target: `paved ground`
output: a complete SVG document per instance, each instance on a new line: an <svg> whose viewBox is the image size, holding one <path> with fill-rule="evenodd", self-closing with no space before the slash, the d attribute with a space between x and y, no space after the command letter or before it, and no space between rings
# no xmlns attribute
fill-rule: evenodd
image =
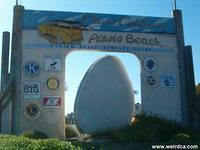
<svg viewBox="0 0 200 150"><path fill-rule="evenodd" d="M107 136L91 137L87 135L81 135L81 136L73 138L67 139L68 141L75 142L87 143L90 144L95 145L96 149L101 149L103 144L106 148L104 149L119 150L151 150L151 145L147 145L132 143L117 143L113 141L111 137Z"/></svg>
<svg viewBox="0 0 200 150"><path fill-rule="evenodd" d="M106 148L104 149L115 150L151 150L151 145L146 145L135 143L116 143L111 137L107 136L100 136L92 137L89 135L85 134L81 134L80 136L72 138L68 138L67 141L70 141L75 143L78 142L90 144L95 145L95 147L98 147L94 150L98 149L97 150L101 149L102 145L105 145ZM78 130L75 125L71 124L72 125L67 125L69 126L75 131L78 133L79 133Z"/></svg>

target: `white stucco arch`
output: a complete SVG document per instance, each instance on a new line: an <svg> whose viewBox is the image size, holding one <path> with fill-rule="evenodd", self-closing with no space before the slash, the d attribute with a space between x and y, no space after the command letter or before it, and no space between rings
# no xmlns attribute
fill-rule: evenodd
<svg viewBox="0 0 200 150"><path fill-rule="evenodd" d="M68 54L76 49L88 50L93 51L122 52L131 53L135 55L141 63L141 88L144 113L149 115L156 114L168 119L183 123L184 117L181 87L179 56L180 42L176 34L176 23L174 18L144 17L138 16L112 15L86 13L58 12L27 10L20 6L17 6L16 11L21 18L15 30L20 35L17 35L19 47L17 49L20 53L20 57L16 57L20 65L20 72L17 72L19 81L16 83L20 86L16 93L17 97L15 115L20 119L14 120L15 124L13 129L16 134L29 130L39 130L45 132L50 136L64 138L64 103L65 59ZM57 64L53 64L53 60L57 60Z"/></svg>

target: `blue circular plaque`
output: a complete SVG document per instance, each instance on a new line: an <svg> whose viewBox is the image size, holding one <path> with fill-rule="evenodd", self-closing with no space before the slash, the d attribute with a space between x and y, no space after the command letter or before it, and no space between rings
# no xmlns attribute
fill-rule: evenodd
<svg viewBox="0 0 200 150"><path fill-rule="evenodd" d="M158 67L158 63L156 59L152 57L149 57L145 58L145 59L143 63L145 70L151 72L155 71Z"/></svg>
<svg viewBox="0 0 200 150"><path fill-rule="evenodd" d="M156 81L157 81L155 76L153 75L148 75L146 78L146 82L149 87L154 87L156 85Z"/></svg>

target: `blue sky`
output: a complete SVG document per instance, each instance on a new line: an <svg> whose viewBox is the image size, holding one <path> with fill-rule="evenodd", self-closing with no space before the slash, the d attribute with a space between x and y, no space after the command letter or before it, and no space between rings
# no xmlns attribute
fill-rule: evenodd
<svg viewBox="0 0 200 150"><path fill-rule="evenodd" d="M82 12L104 13L115 14L135 15L146 16L171 17L172 11L172 0L107 0L83 0L75 0L71 1L67 0L58 0L54 1L46 0L18 0L26 9L47 10L65 11ZM195 77L196 83L200 83L200 48L199 44L200 26L200 22L199 18L200 14L200 0L177 0L177 7L183 11L184 28L185 40L186 45L192 45L193 49L194 66L195 72ZM107 55L107 53L79 52L75 52L66 57L67 67L67 76L66 85L68 86L68 90L66 94L66 112L69 112L73 110L73 104L76 92L80 81L89 67L97 58ZM139 63L136 57L132 55L128 54L119 54L115 53L111 55L116 55L121 59L125 66L128 71L130 79L133 84L134 89L140 91L140 83L139 78L140 68ZM13 8L15 4L15 0L0 0L0 34L4 31L11 31L12 24ZM140 100L140 92L136 97L136 101ZM0 36L0 41L2 41L2 36ZM1 49L1 43L0 45L0 51ZM80 67L80 61L82 62Z"/></svg>

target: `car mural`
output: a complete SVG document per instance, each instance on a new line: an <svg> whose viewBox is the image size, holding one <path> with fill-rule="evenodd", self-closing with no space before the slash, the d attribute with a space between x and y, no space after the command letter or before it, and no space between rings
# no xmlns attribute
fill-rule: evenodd
<svg viewBox="0 0 200 150"><path fill-rule="evenodd" d="M83 39L83 35L82 31L85 30L85 27L79 22L66 21L60 20L62 21L54 20L56 21L51 21L40 25L38 28L39 34L46 39L51 43L62 43L60 44L68 43L72 43L76 42L80 43Z"/></svg>

